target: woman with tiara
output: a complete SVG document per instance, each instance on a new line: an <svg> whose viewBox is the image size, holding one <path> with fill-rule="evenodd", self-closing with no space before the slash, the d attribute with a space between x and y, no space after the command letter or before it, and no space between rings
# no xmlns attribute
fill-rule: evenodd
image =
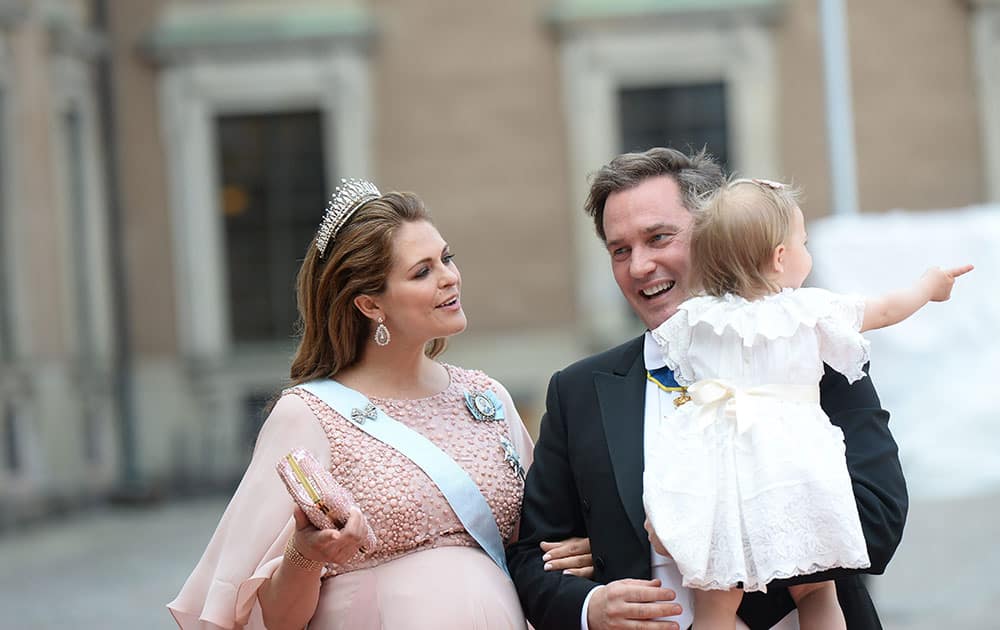
<svg viewBox="0 0 1000 630"><path fill-rule="evenodd" d="M466 329L466 317L461 304L461 277L451 249L433 225L422 202L413 193L381 193L370 182L350 180L338 188L298 273L297 292L302 336L290 370L291 386L283 391L259 433L252 460L201 561L169 608L181 628L277 628L366 629L525 628L526 623L505 565L503 546L516 538L524 475L531 459L531 441L506 389L488 375L437 361L447 338ZM317 529L293 503L274 469L277 461L296 448L307 448L358 503L341 528ZM591 575L588 539L572 539L544 548L551 555L549 569ZM418 439L426 448L415 454L407 441L395 442L377 433L388 424ZM429 456L444 473L428 473L418 464ZM369 526L378 540L373 548L362 548Z"/></svg>

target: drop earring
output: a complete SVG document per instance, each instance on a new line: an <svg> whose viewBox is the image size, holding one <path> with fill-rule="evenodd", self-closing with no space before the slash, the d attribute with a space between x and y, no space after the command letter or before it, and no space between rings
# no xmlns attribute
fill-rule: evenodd
<svg viewBox="0 0 1000 630"><path fill-rule="evenodd" d="M383 347L390 343L391 337L388 328L385 326L383 317L378 317L377 324L374 336L374 339L377 345Z"/></svg>

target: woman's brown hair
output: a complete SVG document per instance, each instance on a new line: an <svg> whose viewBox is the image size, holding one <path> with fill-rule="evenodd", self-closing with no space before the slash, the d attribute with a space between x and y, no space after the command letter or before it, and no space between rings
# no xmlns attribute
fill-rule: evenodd
<svg viewBox="0 0 1000 630"><path fill-rule="evenodd" d="M297 294L300 340L290 371L291 384L296 385L319 378L329 378L360 359L374 324L355 307L354 300L358 295L377 295L383 292L392 263L394 236L403 223L431 220L422 201L412 193L391 192L361 205L328 244L325 254L321 254L312 241L297 276ZM435 339L428 343L425 351L432 359L445 350L445 339Z"/></svg>

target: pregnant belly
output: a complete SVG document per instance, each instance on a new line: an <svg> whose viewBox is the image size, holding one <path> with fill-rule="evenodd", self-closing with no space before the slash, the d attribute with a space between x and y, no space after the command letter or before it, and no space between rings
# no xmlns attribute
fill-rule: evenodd
<svg viewBox="0 0 1000 630"><path fill-rule="evenodd" d="M477 548L455 546L434 548L413 553L369 569L363 569L340 575L325 581L322 587L316 613L308 626L309 630L414 630L447 629L491 630L526 629L526 624L512 583L484 552Z"/></svg>

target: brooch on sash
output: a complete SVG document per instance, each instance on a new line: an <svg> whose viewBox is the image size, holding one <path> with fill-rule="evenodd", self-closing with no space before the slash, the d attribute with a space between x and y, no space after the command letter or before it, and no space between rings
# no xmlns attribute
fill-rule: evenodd
<svg viewBox="0 0 1000 630"><path fill-rule="evenodd" d="M504 420L505 418L503 404L492 390L486 390L481 392L465 392L464 396L467 407L475 420L483 422L490 422Z"/></svg>
<svg viewBox="0 0 1000 630"><path fill-rule="evenodd" d="M520 479L524 483L526 476L526 472L520 462L519 456L510 440L505 436L501 436L501 445L504 451L505 460L510 466L512 470Z"/></svg>
<svg viewBox="0 0 1000 630"><path fill-rule="evenodd" d="M377 418L377 408L370 402L365 406L364 410L360 410L357 408L352 408L351 413L351 421L358 425L362 425L367 421L375 421Z"/></svg>

